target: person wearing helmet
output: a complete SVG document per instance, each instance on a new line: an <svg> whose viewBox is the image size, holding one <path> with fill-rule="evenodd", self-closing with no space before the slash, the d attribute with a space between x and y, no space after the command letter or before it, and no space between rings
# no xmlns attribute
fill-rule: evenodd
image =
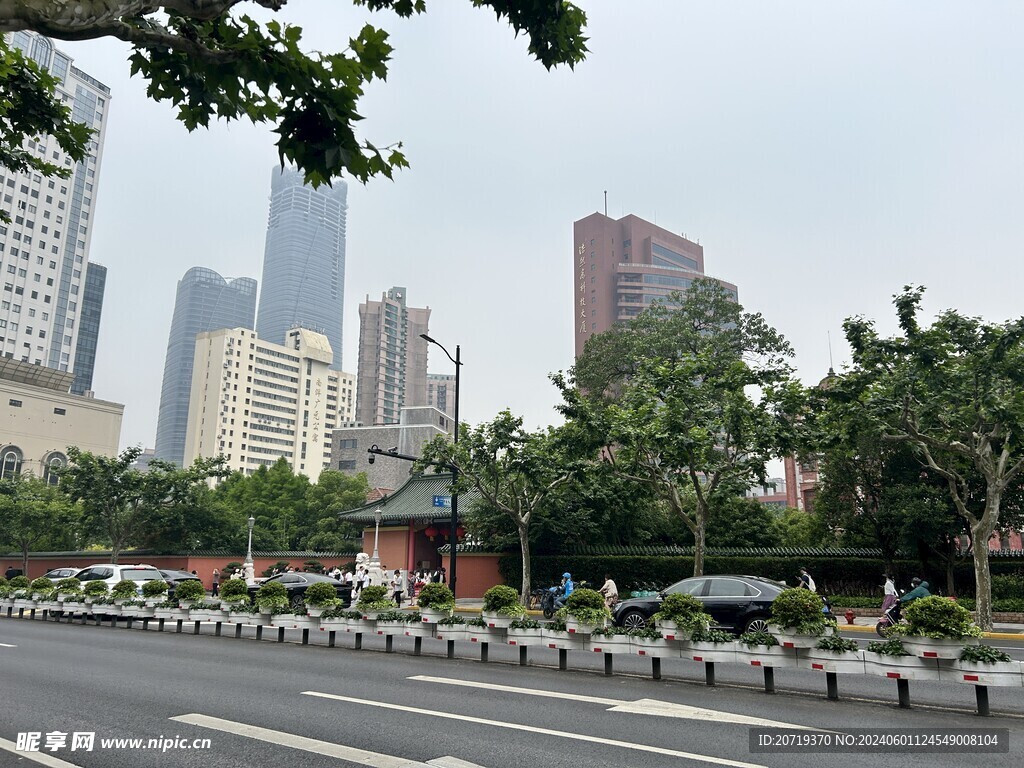
<svg viewBox="0 0 1024 768"><path fill-rule="evenodd" d="M571 576L570 572L564 572L560 586L560 593L555 600L555 606L557 610L563 607L567 598L571 595L574 589L574 585Z"/></svg>
<svg viewBox="0 0 1024 768"><path fill-rule="evenodd" d="M929 583L915 576L911 581L911 590L900 597L900 602L905 604L922 597L926 597L930 596Z"/></svg>

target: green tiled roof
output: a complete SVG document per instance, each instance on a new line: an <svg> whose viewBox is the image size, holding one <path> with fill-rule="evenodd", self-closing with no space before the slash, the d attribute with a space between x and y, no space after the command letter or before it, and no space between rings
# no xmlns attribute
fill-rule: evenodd
<svg viewBox="0 0 1024 768"><path fill-rule="evenodd" d="M410 519L424 521L450 519L450 508L433 506L433 496L450 496L449 486L451 481L451 473L414 475L400 488L384 499L339 514L339 519L350 522L373 524L376 510L380 509L382 513L382 522L404 523ZM462 508L480 498L478 491L474 489L459 496L459 503Z"/></svg>

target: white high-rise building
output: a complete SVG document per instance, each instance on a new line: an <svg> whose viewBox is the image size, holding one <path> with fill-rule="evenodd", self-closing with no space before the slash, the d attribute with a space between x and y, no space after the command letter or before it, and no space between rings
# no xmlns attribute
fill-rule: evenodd
<svg viewBox="0 0 1024 768"><path fill-rule="evenodd" d="M339 423L339 412L351 413L353 375L330 370L334 356L327 336L301 328L288 330L284 345L262 341L251 329L235 328L199 333L196 338L184 460L186 466L198 457L225 456L229 469L250 474L261 466L270 466L283 456L294 470L315 480L330 463L332 432Z"/></svg>
<svg viewBox="0 0 1024 768"><path fill-rule="evenodd" d="M73 169L70 178L46 178L34 171L18 173L0 167L1 208L10 216L11 223L0 223L0 354L6 357L74 373L77 353L95 358L95 337L90 335L91 350L77 344L85 294L92 225L106 123L111 97L109 88L74 66L70 57L55 49L51 40L35 33L20 31L8 35L9 44L29 56L58 79L58 96L71 107L73 119L95 129L86 159L75 164L49 135L26 143L24 149L49 162ZM81 388L86 390L90 383L82 381Z"/></svg>

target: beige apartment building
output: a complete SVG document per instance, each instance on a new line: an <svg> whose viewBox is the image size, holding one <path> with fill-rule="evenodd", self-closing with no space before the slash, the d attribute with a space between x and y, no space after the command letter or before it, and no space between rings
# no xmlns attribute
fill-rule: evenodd
<svg viewBox="0 0 1024 768"><path fill-rule="evenodd" d="M241 327L199 333L196 342L184 462L188 464L198 457L224 456L229 469L251 474L259 467L272 465L283 456L295 471L315 480L330 463L331 434L341 420L350 420L354 401L354 375L330 370L334 355L327 336L300 327L287 331L285 344L274 344L258 338L255 332Z"/></svg>
<svg viewBox="0 0 1024 768"><path fill-rule="evenodd" d="M8 478L16 474L26 473L57 482L51 471L67 464L67 447L74 446L98 455L117 456L124 405L69 393L74 377L73 373L2 357L0 361L0 400L3 404L4 417L0 425L0 477Z"/></svg>

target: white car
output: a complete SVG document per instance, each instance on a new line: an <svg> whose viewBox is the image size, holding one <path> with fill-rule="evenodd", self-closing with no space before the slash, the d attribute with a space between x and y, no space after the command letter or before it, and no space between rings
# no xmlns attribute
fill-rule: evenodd
<svg viewBox="0 0 1024 768"><path fill-rule="evenodd" d="M123 580L129 580L137 582L137 589L141 594L141 587L145 582L163 580L160 572L153 566L145 564L95 564L87 567L76 574L83 587L90 581L101 580L107 583L108 587L112 589L117 583Z"/></svg>

